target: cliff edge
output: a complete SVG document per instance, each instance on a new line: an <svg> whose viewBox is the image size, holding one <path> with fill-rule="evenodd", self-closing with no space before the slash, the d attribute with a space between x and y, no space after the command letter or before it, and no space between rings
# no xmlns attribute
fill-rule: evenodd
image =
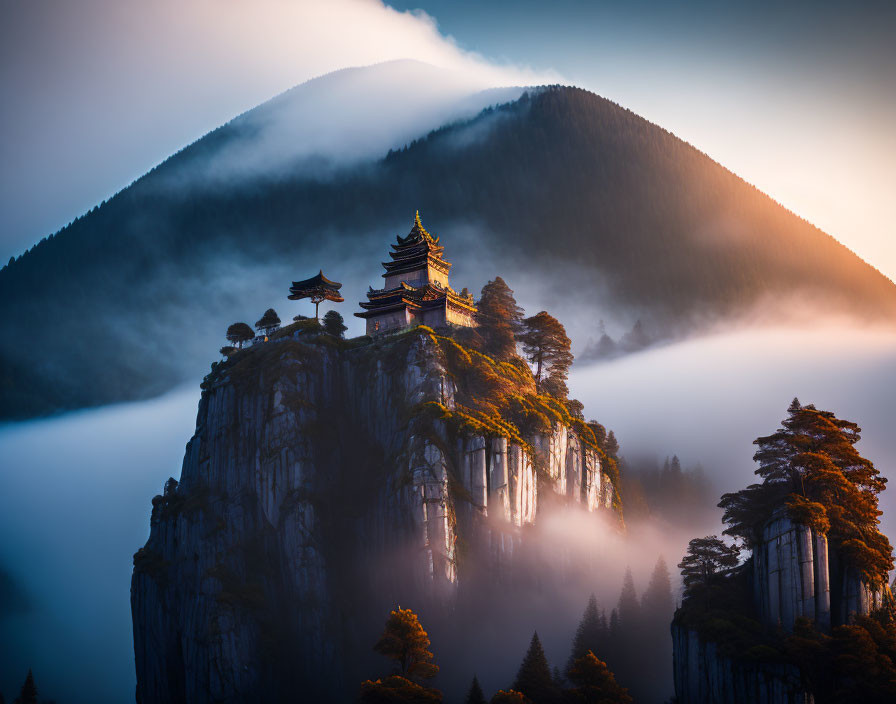
<svg viewBox="0 0 896 704"><path fill-rule="evenodd" d="M162 495L153 498L150 539L135 555L131 594L139 702L235 702L278 701L299 691L317 701L340 701L358 685L345 657L359 639L368 638L364 616L409 597L449 610L469 570L486 568L495 579L510 578L525 526L535 522L543 503L558 502L603 515L621 525L614 461L601 451L594 426L571 414L563 402L536 392L531 373L523 361L498 362L424 326L380 340L337 340L307 321L283 329L272 341L239 351L213 369L203 383L195 433L187 445L180 480L169 479Z"/></svg>

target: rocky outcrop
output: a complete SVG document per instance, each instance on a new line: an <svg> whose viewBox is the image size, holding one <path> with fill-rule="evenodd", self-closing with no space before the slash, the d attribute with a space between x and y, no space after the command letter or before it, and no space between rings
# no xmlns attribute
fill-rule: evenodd
<svg viewBox="0 0 896 704"><path fill-rule="evenodd" d="M762 621L767 625L781 627L786 631L791 631L797 618L811 619L821 631L829 632L833 623L849 623L858 615L866 615L882 605L886 585L880 585L876 588L854 570L842 566L836 555L830 555L827 536L809 527L793 522L783 508L775 512L763 528L761 542L753 548L753 597ZM832 596L831 573L837 581ZM832 570L832 563L842 568Z"/></svg>
<svg viewBox="0 0 896 704"><path fill-rule="evenodd" d="M299 333L239 353L205 380L194 435L187 446L179 483L172 479L153 501L150 538L135 556L132 594L138 702L247 702L283 700L285 693L301 692L315 701L341 700L346 690L344 662L362 613L378 599L391 607L405 593L450 605L464 572L459 545L486 554L496 567L511 565L522 527L535 521L546 491L555 499L612 515L618 502L612 482L602 468L600 453L569 427L556 421L529 437L481 431L456 419L458 386L433 335L409 333L390 341L354 347Z"/></svg>
<svg viewBox="0 0 896 704"><path fill-rule="evenodd" d="M753 549L753 596L762 621L767 624L792 630L795 620L801 617L813 620L824 630L829 630L831 622L831 603L827 537L806 526L794 523L781 509L764 525L761 543Z"/></svg>
<svg viewBox="0 0 896 704"><path fill-rule="evenodd" d="M761 538L753 548L751 558L742 569L751 586L749 590L757 620L772 633L779 629L786 633L793 631L797 618L810 619L821 632L830 632L832 625L849 623L858 615L867 615L873 609L881 606L887 586L883 584L875 590L853 570L845 567L834 550L830 549L826 535L792 520L782 505L762 527ZM736 657L725 655L720 644L704 637L679 611L672 626L675 690L678 701L688 704L759 702L767 704L802 704L813 701L812 695L802 687L800 669L785 662L781 653L769 652L765 645L757 645L758 655L751 658L749 653L738 652ZM748 604L742 616L750 617Z"/></svg>
<svg viewBox="0 0 896 704"><path fill-rule="evenodd" d="M799 670L791 665L773 664L735 660L722 654L717 643L702 640L696 631L677 624L672 624L674 681L677 701L689 704L811 704L815 700L802 686Z"/></svg>

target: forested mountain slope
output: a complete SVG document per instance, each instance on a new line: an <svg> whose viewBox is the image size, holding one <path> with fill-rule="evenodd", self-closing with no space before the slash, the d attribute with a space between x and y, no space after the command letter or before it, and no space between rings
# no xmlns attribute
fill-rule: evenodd
<svg viewBox="0 0 896 704"><path fill-rule="evenodd" d="M0 411L3 417L21 417L155 394L191 376L207 364L227 324L283 299L290 280L324 270L360 291L369 283L379 287L377 266L391 236L405 232L417 208L435 233L467 232L467 239L446 237L448 259L469 273L457 286L477 284L511 264L521 272L512 284L523 295L527 286L563 292L576 305L623 311L644 319L659 336L675 336L771 302L782 310L797 303L821 314L834 310L864 318L883 319L896 315L896 286L853 253L670 133L607 100L577 88L555 87L530 91L520 99L443 128L378 161L352 167L295 165L231 177L213 158L255 129L243 116L183 150L107 202L45 240L0 272L0 300L5 314L0 322ZM342 313L348 318L355 303L350 290Z"/></svg>

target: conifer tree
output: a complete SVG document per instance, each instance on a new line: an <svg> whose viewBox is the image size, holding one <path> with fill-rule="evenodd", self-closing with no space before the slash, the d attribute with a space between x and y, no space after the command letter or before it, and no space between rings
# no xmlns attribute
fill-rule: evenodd
<svg viewBox="0 0 896 704"><path fill-rule="evenodd" d="M395 661L399 675L414 680L427 679L436 675L439 670L438 666L432 663L433 653L429 651L430 641L417 616L412 610L400 608L393 610L387 620L385 630L373 649Z"/></svg>
<svg viewBox="0 0 896 704"><path fill-rule="evenodd" d="M631 569L627 568L624 578L623 585L620 595L618 606L619 621L623 630L629 632L634 628L638 627L640 619L640 606L635 588Z"/></svg>
<svg viewBox="0 0 896 704"><path fill-rule="evenodd" d="M554 700L556 693L550 668L536 631L531 640L529 648L524 658L513 684L512 689L523 694L537 704L548 704Z"/></svg>
<svg viewBox="0 0 896 704"><path fill-rule="evenodd" d="M803 405L795 398L788 408L788 416L773 435L757 438L754 442L759 448L753 458L760 464L756 472L763 481L740 491L723 495L720 505L724 510L723 520L729 525L724 533L743 538L749 547L759 540L762 527L774 510L784 505L791 519L825 534L842 557L845 565L862 575L872 584L882 584L893 567L892 548L887 538L879 530L878 494L885 488L886 482L871 461L861 456L855 446L862 432L857 424L837 418L833 413L816 409L813 405Z"/></svg>
<svg viewBox="0 0 896 704"><path fill-rule="evenodd" d="M268 336L279 328L281 321L277 313L273 308L269 308L255 324L256 329L259 333L263 333Z"/></svg>
<svg viewBox="0 0 896 704"><path fill-rule="evenodd" d="M595 656L593 652L588 651L585 655L575 661L569 673L569 678L575 686L570 692L572 701L586 703L613 704L632 704L633 700L626 689L617 683L615 677L606 664Z"/></svg>
<svg viewBox="0 0 896 704"><path fill-rule="evenodd" d="M664 559L661 555L657 560L647 589L643 592L641 607L647 619L654 620L671 619L674 605L671 587L670 573Z"/></svg>
<svg viewBox="0 0 896 704"><path fill-rule="evenodd" d="M571 342L562 324L555 318L544 311L523 320L523 330L520 336L524 351L529 361L536 366L535 372L536 384L540 390L560 398L565 398L568 392L566 385L569 369L572 364Z"/></svg>
<svg viewBox="0 0 896 704"><path fill-rule="evenodd" d="M516 355L516 341L522 326L523 309L518 306L512 291L502 278L498 276L483 287L475 316L477 331L482 351L496 359L504 361Z"/></svg>
<svg viewBox="0 0 896 704"><path fill-rule="evenodd" d="M476 676L474 676L469 690L465 700L465 704L486 704L486 700L480 685Z"/></svg>
<svg viewBox="0 0 896 704"><path fill-rule="evenodd" d="M239 322L233 324L228 327L226 335L227 340L241 349L244 343L253 339L254 333L251 327L247 324L243 322Z"/></svg>
<svg viewBox="0 0 896 704"><path fill-rule="evenodd" d="M601 652L603 648L605 639L604 626L602 629L601 618L596 598L593 593L589 599L582 617L575 634L567 667L567 673L576 660L584 656L588 651Z"/></svg>
<svg viewBox="0 0 896 704"><path fill-rule="evenodd" d="M696 588L710 586L721 576L727 575L738 563L739 548L735 545L729 546L714 535L690 540L687 552L679 565L683 579L686 591L692 591Z"/></svg>
<svg viewBox="0 0 896 704"><path fill-rule="evenodd" d="M30 668L20 691L20 693L14 704L37 704L38 700L38 691L36 687L31 669Z"/></svg>
<svg viewBox="0 0 896 704"><path fill-rule="evenodd" d="M657 561L648 585L643 594L641 603L642 639L639 660L645 670L655 674L659 680L662 672L667 674L671 671L672 657L672 644L669 634L669 624L673 618L674 604L669 571L664 559L660 556ZM658 691L657 695L662 695L663 691Z"/></svg>
<svg viewBox="0 0 896 704"><path fill-rule="evenodd" d="M323 319L323 325L324 331L336 338L343 338L347 328L344 324L344 319L336 310L330 310L325 315Z"/></svg>

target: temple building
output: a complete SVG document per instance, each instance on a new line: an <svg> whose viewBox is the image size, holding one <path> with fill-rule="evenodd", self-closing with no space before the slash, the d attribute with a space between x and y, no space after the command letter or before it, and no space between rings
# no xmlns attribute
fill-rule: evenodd
<svg viewBox="0 0 896 704"><path fill-rule="evenodd" d="M359 303L364 310L354 315L366 319L366 331L369 336L422 324L432 327L457 326L473 326L476 309L473 297L465 290L459 294L451 288L448 281L451 264L442 258L444 248L438 244L439 238L431 235L423 226L418 211L412 228L406 237L397 236L397 244L392 244L391 261L383 263L385 284L383 289L370 289L367 295L368 301Z"/></svg>

